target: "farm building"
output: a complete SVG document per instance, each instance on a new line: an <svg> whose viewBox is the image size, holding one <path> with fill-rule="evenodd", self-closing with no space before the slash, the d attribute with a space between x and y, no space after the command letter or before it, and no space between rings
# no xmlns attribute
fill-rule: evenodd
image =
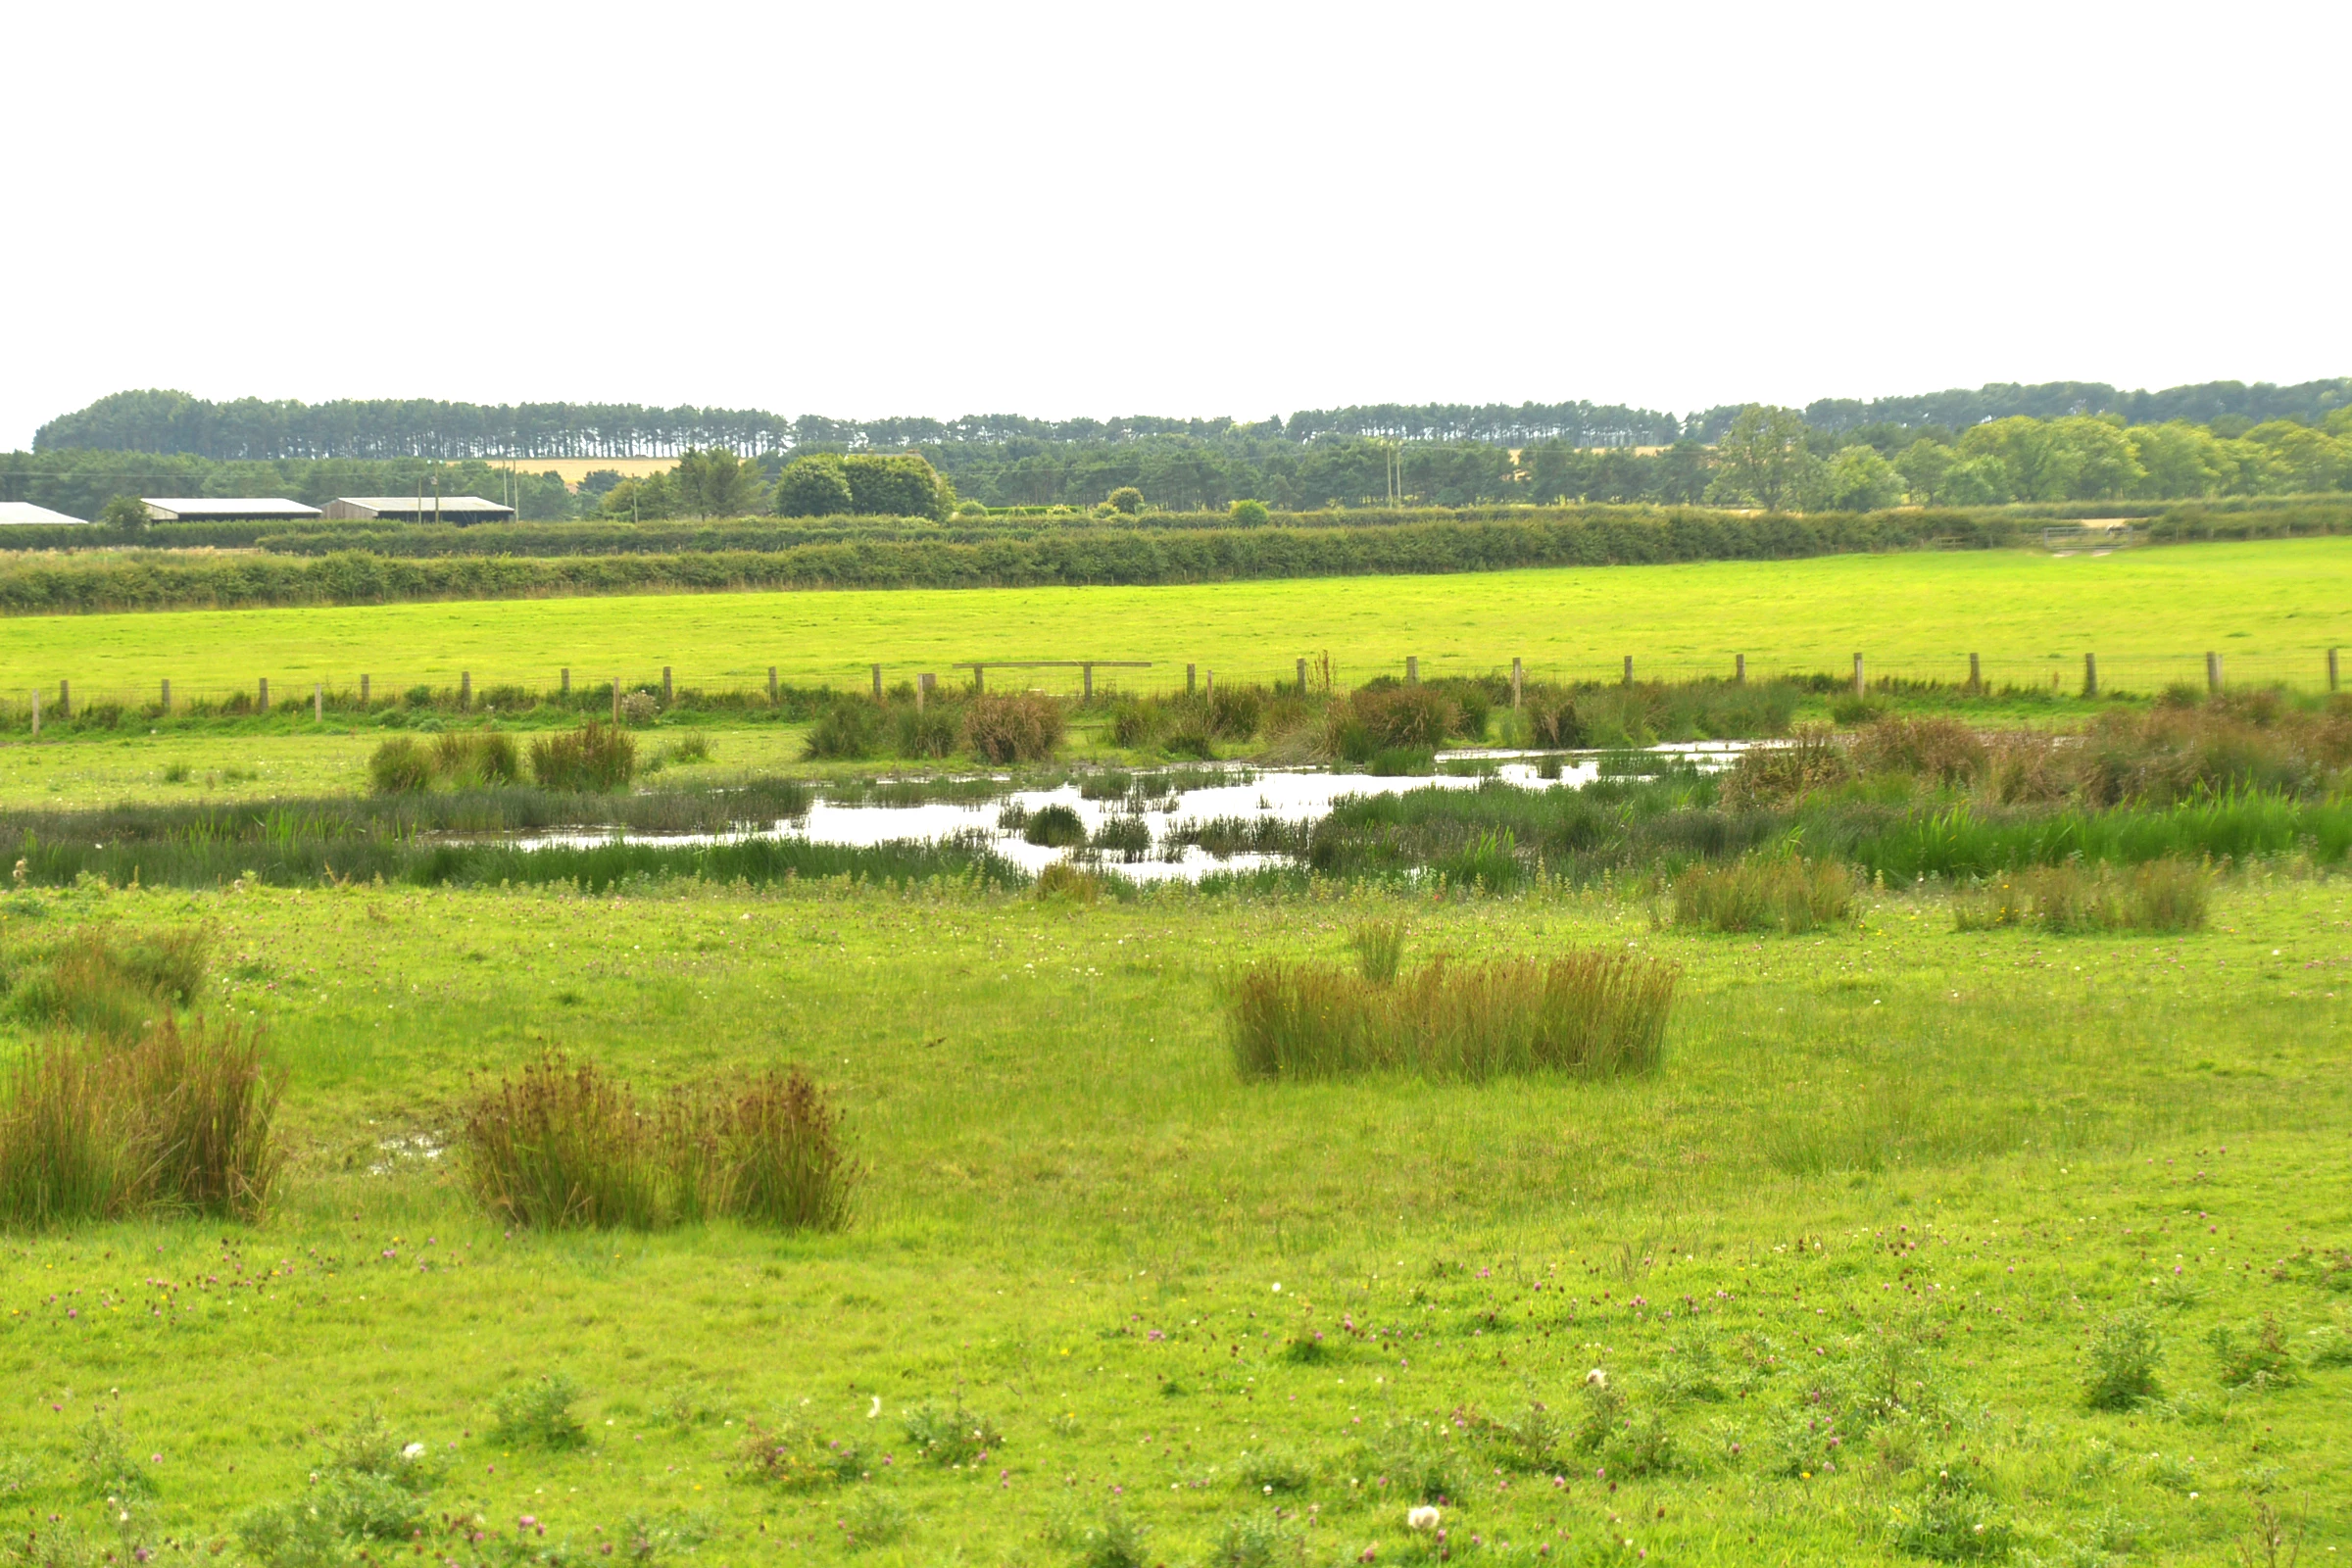
<svg viewBox="0 0 2352 1568"><path fill-rule="evenodd" d="M141 498L152 522L195 521L266 521L314 519L320 516L318 509L281 498Z"/></svg>
<svg viewBox="0 0 2352 1568"><path fill-rule="evenodd" d="M324 518L335 520L437 521L461 525L514 519L514 509L471 495L443 497L427 496L420 500L414 496L388 497L338 497L324 508Z"/></svg>
<svg viewBox="0 0 2352 1568"><path fill-rule="evenodd" d="M87 525L85 519L75 517L25 502L0 502L0 525Z"/></svg>

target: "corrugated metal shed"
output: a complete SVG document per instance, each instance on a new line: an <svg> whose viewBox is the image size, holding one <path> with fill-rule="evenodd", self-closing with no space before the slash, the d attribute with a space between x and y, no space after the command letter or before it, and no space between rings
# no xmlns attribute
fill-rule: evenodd
<svg viewBox="0 0 2352 1568"><path fill-rule="evenodd" d="M335 520L439 521L456 524L511 520L516 515L512 508L469 495L422 498L421 509L416 495L388 497L341 497L331 501L324 510L324 517Z"/></svg>
<svg viewBox="0 0 2352 1568"><path fill-rule="evenodd" d="M217 521L308 519L320 517L320 510L281 498L141 498L152 521Z"/></svg>
<svg viewBox="0 0 2352 1568"><path fill-rule="evenodd" d="M0 502L0 525L88 525L86 520L24 502Z"/></svg>

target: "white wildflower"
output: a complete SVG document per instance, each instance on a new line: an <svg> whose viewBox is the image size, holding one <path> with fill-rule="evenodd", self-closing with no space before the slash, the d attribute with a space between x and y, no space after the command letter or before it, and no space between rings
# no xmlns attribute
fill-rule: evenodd
<svg viewBox="0 0 2352 1568"><path fill-rule="evenodd" d="M1440 1510L1434 1506L1423 1504L1407 1510L1406 1522L1408 1529L1418 1532L1436 1531L1441 1521Z"/></svg>

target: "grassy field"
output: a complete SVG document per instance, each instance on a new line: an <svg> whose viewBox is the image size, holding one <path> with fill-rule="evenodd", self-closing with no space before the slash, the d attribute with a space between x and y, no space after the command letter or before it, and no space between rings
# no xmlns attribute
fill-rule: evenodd
<svg viewBox="0 0 2352 1568"><path fill-rule="evenodd" d="M367 671L380 694L416 683L511 682L550 688L564 665L578 682L655 679L666 663L682 685L760 687L772 663L787 682L860 687L875 661L896 680L976 659L1100 658L1152 660L1153 670L1115 672L1126 685L1158 690L1181 682L1186 662L1243 681L1289 677L1295 659L1330 652L1343 685L1398 669L1409 654L1431 674L1483 672L1524 658L1534 677L1603 678L1630 653L1643 674L1724 673L1742 652L1752 672L1845 670L1858 650L1878 672L1959 680L1974 651L1993 683L2079 685L2083 652L2100 654L2108 683L2152 690L2173 679L2202 680L2202 654L2224 651L2234 679L2321 680L2325 648L2352 640L2352 538L2142 549L2099 557L2002 551L1399 577L1292 580L1175 587L744 594L24 617L0 620L0 692L72 682L82 696L150 700L165 677L184 696L248 689L266 675L280 703L305 701L315 680L349 688ZM1041 685L1075 690L1076 671L1043 671Z"/></svg>
<svg viewBox="0 0 2352 1568"><path fill-rule="evenodd" d="M2077 1563L2234 1561L2262 1505L2283 1509L2309 1562L2352 1545L2352 1459L2341 1440L2352 1281L2345 1049L2352 1036L2352 906L2343 883L2253 874L2225 885L2209 932L2157 938L1960 931L1934 893L1867 893L1855 922L1808 938L1708 938L1656 927L1650 900L1615 894L1464 901L1164 896L1090 907L982 895L682 887L623 901L515 892L19 893L0 901L0 948L16 954L85 927L211 926L217 945L207 1004L268 1024L298 1157L280 1209L262 1226L129 1223L10 1240L1 1251L0 1494L22 1536L55 1514L108 1550L209 1560L243 1509L303 1496L369 1411L436 1470L429 1554L468 1563L624 1558L902 1563L1838 1562L1974 1558ZM467 1086L559 1046L655 1088L730 1065L802 1061L838 1093L869 1177L849 1232L810 1240L719 1226L648 1236L506 1234L470 1211L440 1150ZM1263 956L1342 959L1348 927L1374 914L1407 922L1407 962L1599 944L1674 959L1686 980L1658 1073L1617 1081L1247 1083L1236 1073L1218 1021L1221 975ZM732 1473L747 1422L789 1418L859 1450L844 1483L786 1493ZM2129 1411L2085 1407L2085 1353L2111 1319L2139 1312L2156 1328L2158 1397ZM498 1396L559 1373L577 1381L582 1442L547 1447L492 1427ZM953 1467L920 1459L906 1422L964 1407L999 1433ZM1579 1446L1597 1367L1633 1429ZM1444 1493L1445 1543L1404 1527L1423 1486ZM2268 1379L2241 1381L2268 1321L2287 1348Z"/></svg>

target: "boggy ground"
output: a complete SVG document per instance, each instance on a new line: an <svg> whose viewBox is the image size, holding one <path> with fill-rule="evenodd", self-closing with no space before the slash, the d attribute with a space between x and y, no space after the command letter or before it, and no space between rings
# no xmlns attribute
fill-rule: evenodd
<svg viewBox="0 0 2352 1568"><path fill-rule="evenodd" d="M464 1562L600 1558L926 1563L1475 1561L1842 1562L2006 1556L2050 1562L2215 1562L2251 1540L2258 1506L2279 1509L2309 1562L2352 1543L2352 1460L2341 1443L2352 1213L2346 1148L2352 913L2344 883L2250 875L2224 886L2211 931L2181 938L1957 931L1940 896L1868 893L1854 923L1809 938L1707 938L1655 927L1650 901L1610 893L1437 903L1359 893L1246 900L1165 889L1126 906L801 885L759 894L688 884L624 900L502 891L24 892L0 901L0 948L21 953L87 924L213 927L211 1007L269 1025L297 1158L275 1213L263 1225L122 1223L0 1244L0 1485L20 1532L78 1528L98 1548L173 1563L236 1552L239 1515L333 1485L333 1450L371 1410L436 1469L427 1554ZM802 1061L837 1095L869 1176L848 1232L811 1238L712 1226L648 1236L510 1234L470 1210L442 1146L467 1085L558 1047L652 1089L736 1064ZM1237 1077L1221 1032L1219 974L1264 954L1341 959L1355 921L1401 915L1414 960L1628 944L1687 968L1663 1068L1646 1079L1265 1085ZM844 1479L789 1492L734 1473L747 1423L790 1420L858 1450ZM2130 1411L2085 1406L2085 1354L2108 1322L2140 1313L2160 1337L2154 1398ZM576 1379L583 1443L548 1447L495 1433L493 1401L547 1375ZM984 1456L925 1463L904 1421L959 1404L993 1428ZM1444 1541L1404 1528L1421 1490L1443 1493ZM1593 1446L1578 1428L1611 1395L1625 1398Z"/></svg>

